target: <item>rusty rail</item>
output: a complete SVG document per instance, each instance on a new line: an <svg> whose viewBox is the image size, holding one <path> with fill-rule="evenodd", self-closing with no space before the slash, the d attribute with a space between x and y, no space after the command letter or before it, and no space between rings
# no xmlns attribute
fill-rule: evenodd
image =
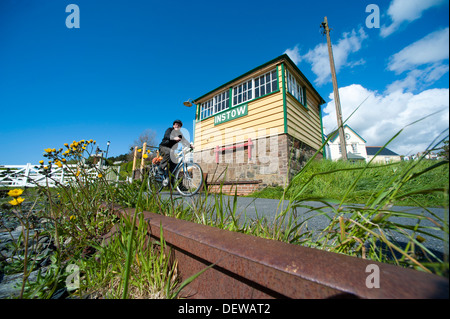
<svg viewBox="0 0 450 319"><path fill-rule="evenodd" d="M172 251L172 255L178 262L178 270L182 281L212 264L215 264L184 289L183 296L188 298L197 299L271 298L318 299L326 298L411 299L449 298L449 280L439 276L397 266L365 260L358 258L280 242L229 231L185 221L148 212L143 212L145 220L148 224L149 235L155 239L159 239L161 224L165 241ZM379 287L368 288L365 281L379 269ZM134 215L134 209L125 209L119 206L108 207L119 214Z"/></svg>

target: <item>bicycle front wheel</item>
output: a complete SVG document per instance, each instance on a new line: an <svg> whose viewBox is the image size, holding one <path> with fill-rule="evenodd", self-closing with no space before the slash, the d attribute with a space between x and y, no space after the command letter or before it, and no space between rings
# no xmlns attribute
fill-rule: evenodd
<svg viewBox="0 0 450 319"><path fill-rule="evenodd" d="M186 165L182 165L175 175L176 187L179 193L184 196L192 196L198 193L201 188L203 184L203 173L201 167L196 163L187 163Z"/></svg>

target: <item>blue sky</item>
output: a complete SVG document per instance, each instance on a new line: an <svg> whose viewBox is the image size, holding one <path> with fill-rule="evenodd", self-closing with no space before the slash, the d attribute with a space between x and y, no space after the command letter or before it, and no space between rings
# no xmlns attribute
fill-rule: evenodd
<svg viewBox="0 0 450 319"><path fill-rule="evenodd" d="M360 108L347 123L371 145L382 145L405 125L434 112L439 113L407 129L389 148L403 156L422 150L437 136L448 128L449 90L449 15L448 0L334 1L224 1L80 0L0 0L0 103L2 123L0 127L0 164L37 164L45 148L58 148L74 140L95 139L100 147L105 149L107 140L111 141L109 157L127 153L130 146L146 128L155 131L157 143L175 118L181 119L186 129L192 132L195 109L183 106L182 102L189 98L195 98L284 53L290 56L326 101L323 106L325 131L330 131L336 127L332 86L325 38L318 28L326 15L330 25L344 119L364 100ZM78 5L80 12L80 28L66 28L66 7L72 3ZM372 13L365 10L369 4L376 4L380 11L380 28L368 28L366 18Z"/></svg>

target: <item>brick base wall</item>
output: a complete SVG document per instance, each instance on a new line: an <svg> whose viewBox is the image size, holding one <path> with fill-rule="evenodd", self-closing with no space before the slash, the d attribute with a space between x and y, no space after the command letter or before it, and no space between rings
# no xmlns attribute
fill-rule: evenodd
<svg viewBox="0 0 450 319"><path fill-rule="evenodd" d="M218 157L219 161L216 164L216 154L214 148L194 152L194 162L198 163L202 168L203 172L208 174L207 181L214 191L218 190L219 185L212 185L225 181L227 185L223 185L222 192L234 194L234 191L237 187L239 193L250 193L262 188L269 186L286 186L289 182L300 170L312 156L315 152L313 148L286 134L281 134L252 140L252 146L241 148L227 150L220 152ZM249 183L245 184L246 181L261 181L258 183ZM249 151L249 147L251 147L251 158L248 157ZM231 145L219 145L219 147L227 147ZM233 181L236 185L232 185Z"/></svg>

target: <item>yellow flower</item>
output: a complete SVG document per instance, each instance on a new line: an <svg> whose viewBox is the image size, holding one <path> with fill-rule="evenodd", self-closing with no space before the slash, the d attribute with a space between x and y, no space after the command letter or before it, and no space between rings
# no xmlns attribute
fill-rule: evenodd
<svg viewBox="0 0 450 319"><path fill-rule="evenodd" d="M66 159L64 158L61 159L62 162L66 162Z"/></svg>
<svg viewBox="0 0 450 319"><path fill-rule="evenodd" d="M52 151L52 149L48 148L44 150L46 151L44 152L51 153Z"/></svg>
<svg viewBox="0 0 450 319"><path fill-rule="evenodd" d="M69 147L68 143L64 143L64 146Z"/></svg>
<svg viewBox="0 0 450 319"><path fill-rule="evenodd" d="M80 174L80 171L78 170L75 175L77 178Z"/></svg>
<svg viewBox="0 0 450 319"><path fill-rule="evenodd" d="M139 152L139 153L143 151L140 149L138 149L137 152Z"/></svg>
<svg viewBox="0 0 450 319"><path fill-rule="evenodd" d="M61 168L62 167L62 163L60 161L56 161L55 164L59 167Z"/></svg>
<svg viewBox="0 0 450 319"><path fill-rule="evenodd" d="M68 218L71 220L77 219L76 218L76 216L72 215Z"/></svg>
<svg viewBox="0 0 450 319"><path fill-rule="evenodd" d="M39 163L42 164L45 162L42 160L40 160Z"/></svg>
<svg viewBox="0 0 450 319"><path fill-rule="evenodd" d="M8 193L8 196L15 197L16 197L20 196L23 192L23 190L21 189L12 189L14 190L10 190Z"/></svg>
<svg viewBox="0 0 450 319"><path fill-rule="evenodd" d="M145 154L143 156L144 159L148 158L148 156L149 155Z"/></svg>
<svg viewBox="0 0 450 319"><path fill-rule="evenodd" d="M48 166L44 166L44 169L48 169Z"/></svg>
<svg viewBox="0 0 450 319"><path fill-rule="evenodd" d="M14 200L9 201L10 204L14 206L19 205L24 201L24 198L20 197L16 198L12 199Z"/></svg>
<svg viewBox="0 0 450 319"><path fill-rule="evenodd" d="M98 175L99 179L100 178L103 176L100 172Z"/></svg>

